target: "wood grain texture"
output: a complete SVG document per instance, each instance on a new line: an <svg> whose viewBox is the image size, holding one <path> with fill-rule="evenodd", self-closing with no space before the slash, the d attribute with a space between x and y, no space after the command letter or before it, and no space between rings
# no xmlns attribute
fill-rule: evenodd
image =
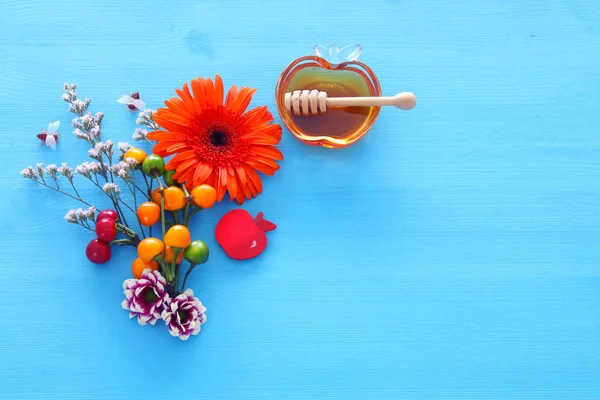
<svg viewBox="0 0 600 400"><path fill-rule="evenodd" d="M0 335L0 399L162 399L176 397L212 399L426 399L597 400L600 396L600 37L600 3L592 0L496 1L371 0L348 3L316 1L253 1L103 2L7 0L0 2L0 218L1 222L0 301L3 306ZM211 262L191 277L191 285L208 308L208 322L200 336L182 344L163 329L137 326L119 306L134 249L120 250L107 266L90 266L82 252L90 236L63 222L63 215L77 205L19 178L19 170L36 162L84 162L86 148L70 134L70 116L60 98L63 82L76 82L82 95L91 97L94 111L105 111L104 134L116 142L130 140L136 118L115 102L122 93L138 90L154 109L186 80L219 73L228 85L250 85L258 89L252 105L268 105L275 114L273 94L278 75L293 58L311 53L313 44L363 44L362 60L376 70L386 95L413 90L420 102L411 113L385 109L368 136L351 148L335 151L302 146L286 131L281 146L285 159L277 176L264 179L264 194L243 206L252 212L263 211L279 228L270 234L268 251L246 264L227 260L212 238L216 222L232 205L222 204L196 221L192 232L211 246ZM63 138L56 153L40 147L34 135L54 120L60 120Z"/></svg>

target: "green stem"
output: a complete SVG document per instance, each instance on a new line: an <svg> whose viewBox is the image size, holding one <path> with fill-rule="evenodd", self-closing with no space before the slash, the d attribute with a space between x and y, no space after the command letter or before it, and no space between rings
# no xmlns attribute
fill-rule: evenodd
<svg viewBox="0 0 600 400"><path fill-rule="evenodd" d="M199 211L203 209L199 207L195 207L189 214L186 221L184 222L185 226L187 226L188 225L191 218L193 216Z"/></svg>
<svg viewBox="0 0 600 400"><path fill-rule="evenodd" d="M170 211L171 214L175 223L175 224L179 224L179 216L177 211Z"/></svg>
<svg viewBox="0 0 600 400"><path fill-rule="evenodd" d="M137 232L136 232L127 226L117 222L116 225L117 229L125 234L130 237L132 237L132 238L137 236Z"/></svg>
<svg viewBox="0 0 600 400"><path fill-rule="evenodd" d="M72 195L61 190L59 190L46 184L45 182L41 182L37 180L33 180L36 182L41 185L46 187L54 191L65 195L73 199L77 200L90 207L93 205L85 201L80 197L76 197Z"/></svg>
<svg viewBox="0 0 600 400"><path fill-rule="evenodd" d="M86 229L91 230L89 231L95 232L95 230L88 226L84 225L80 223L75 223L78 225L85 228Z"/></svg>
<svg viewBox="0 0 600 400"><path fill-rule="evenodd" d="M117 196L116 195L113 199L112 196L108 196L113 200L113 203L117 212L120 213L122 220L126 226L130 226L129 225L125 217L125 214L119 204L119 200ZM123 202L123 204L133 211L130 206Z"/></svg>
<svg viewBox="0 0 600 400"><path fill-rule="evenodd" d="M178 248L173 248L174 256L171 266L171 272L173 272L175 286L174 284L175 289L176 289L179 283L179 270L180 272L179 264L177 264L177 258L182 249Z"/></svg>
<svg viewBox="0 0 600 400"><path fill-rule="evenodd" d="M81 197L74 184L72 180L69 180L72 187L74 191L78 197Z"/></svg>
<svg viewBox="0 0 600 400"><path fill-rule="evenodd" d="M125 181L129 189L133 196L135 210L132 210L125 202L124 204L136 215L136 219L141 232L143 238L146 238L145 232L136 211L138 207L137 204L137 200L136 196L135 189L130 186L128 181Z"/></svg>
<svg viewBox="0 0 600 400"><path fill-rule="evenodd" d="M184 225L187 226L189 219L188 215L189 211L189 208L192 202L193 196L190 196L185 185L181 185L184 192L186 199L186 204L184 209L183 216Z"/></svg>
<svg viewBox="0 0 600 400"><path fill-rule="evenodd" d="M109 166L107 169L110 175L110 180L113 184L114 182L114 176L112 170L112 158L110 157L109 156L108 152L104 151L103 153L105 154L109 164Z"/></svg>
<svg viewBox="0 0 600 400"><path fill-rule="evenodd" d="M157 179L160 189L159 191L161 196L161 220L162 232L162 236L163 240L166 232L165 227L165 216L164 201L165 203L164 194L164 189L159 179Z"/></svg>
<svg viewBox="0 0 600 400"><path fill-rule="evenodd" d="M162 256L159 255L154 258L155 259L153 260L158 262L160 266L162 271L161 271L163 275L167 281L168 282L172 280L169 267L165 261L162 257Z"/></svg>
<svg viewBox="0 0 600 400"><path fill-rule="evenodd" d="M187 281L188 277L191 273L197 264L192 262L189 268L184 277L183 283L182 283L181 287L180 292L183 292L185 289L185 285Z"/></svg>
<svg viewBox="0 0 600 400"><path fill-rule="evenodd" d="M111 246L116 245L125 246L133 244L131 239L117 239L108 243L110 247Z"/></svg>

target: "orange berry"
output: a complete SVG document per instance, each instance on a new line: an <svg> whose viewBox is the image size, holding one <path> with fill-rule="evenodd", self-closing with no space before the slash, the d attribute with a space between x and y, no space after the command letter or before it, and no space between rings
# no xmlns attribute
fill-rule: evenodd
<svg viewBox="0 0 600 400"><path fill-rule="evenodd" d="M160 240L156 238L150 237L142 240L138 245L137 249L138 257L145 262L151 262L156 256L161 254L164 248L164 243Z"/></svg>
<svg viewBox="0 0 600 400"><path fill-rule="evenodd" d="M144 151L138 148L131 148L126 152L124 156L124 160L126 160L130 158L134 158L136 160L137 164L141 164L146 159L147 155Z"/></svg>
<svg viewBox="0 0 600 400"><path fill-rule="evenodd" d="M168 263L172 263L174 258L174 251L170 246L166 246L164 251L164 255L165 259ZM178 253L176 264L180 264L181 263L183 259L184 251L182 250Z"/></svg>
<svg viewBox="0 0 600 400"><path fill-rule="evenodd" d="M142 225L147 226L151 226L158 222L160 218L160 206L153 202L144 202L138 207L137 214L139 220Z"/></svg>
<svg viewBox="0 0 600 400"><path fill-rule="evenodd" d="M132 272L133 276L137 279L140 279L144 270L147 268L149 268L153 270L158 270L159 266L158 262L154 261L148 262L144 262L141 258L137 258L133 261L132 266Z"/></svg>
<svg viewBox="0 0 600 400"><path fill-rule="evenodd" d="M191 235L188 228L183 225L174 225L167 231L164 237L164 242L167 246L174 247L182 249L188 247L191 242Z"/></svg>
<svg viewBox="0 0 600 400"><path fill-rule="evenodd" d="M165 210L175 211L184 208L187 202L185 195L182 189L178 187L172 186L164 189L163 193L164 199L164 206ZM152 192L152 198L154 202L160 205L161 203L161 194L158 188Z"/></svg>
<svg viewBox="0 0 600 400"><path fill-rule="evenodd" d="M207 184L202 184L192 189L191 195L195 204L199 207L204 209L211 208L215 204L217 197L217 193L214 187Z"/></svg>
<svg viewBox="0 0 600 400"><path fill-rule="evenodd" d="M160 188L156 188L152 191L151 195L153 202L154 202L160 206L161 200L161 196L160 191L159 193Z"/></svg>

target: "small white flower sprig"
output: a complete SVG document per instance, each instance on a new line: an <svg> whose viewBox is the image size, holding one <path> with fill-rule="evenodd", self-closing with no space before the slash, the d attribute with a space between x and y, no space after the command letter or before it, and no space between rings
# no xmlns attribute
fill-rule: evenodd
<svg viewBox="0 0 600 400"><path fill-rule="evenodd" d="M89 260L96 263L106 263L111 257L110 249L111 245L136 246L141 241L138 234L127 221L126 208L135 214L138 204L138 199L151 200L152 184L140 170L138 162L133 158L125 159L125 155L132 147L129 143L121 142L116 145L110 140L103 141L101 124L105 114L99 111L94 114L89 110L91 99L79 100L75 84L65 84L62 99L69 104L68 111L76 115L71 124L74 129L73 133L76 138L83 140L89 144L88 157L92 160L81 163L74 168L63 162L60 167L55 164L29 166L21 171L21 175L47 188L78 201L88 207L86 210L81 209L71 210L65 215L65 220L96 233L98 237L90 242L86 250ZM106 195L112 204L113 209L100 211L96 216L97 208L81 196L77 188L76 175L84 178ZM137 140L147 140L145 127L154 130L159 127L152 119L153 110L147 109L139 113L138 122L139 126L132 137ZM125 188L134 200L131 205L121 192L121 188ZM136 175L142 175L146 187L142 188L136 181ZM142 237L146 236L140 222L136 218ZM103 222L103 226L98 226L99 220L111 219L113 223ZM118 238L118 233L122 233L126 237Z"/></svg>

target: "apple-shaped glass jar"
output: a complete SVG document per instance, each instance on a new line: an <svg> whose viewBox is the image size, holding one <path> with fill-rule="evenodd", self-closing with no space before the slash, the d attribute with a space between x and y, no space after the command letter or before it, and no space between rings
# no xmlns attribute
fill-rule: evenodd
<svg viewBox="0 0 600 400"><path fill-rule="evenodd" d="M315 54L298 58L288 65L279 78L276 88L276 103L279 114L286 128L303 143L331 148L340 148L354 143L364 136L374 123L380 111L380 106L351 106L330 108L324 113L316 115L295 115L286 109L284 102L285 94L297 90L316 90L326 92L329 97L348 97L381 96L381 88L377 77L370 67L358 60L361 50L361 45L352 45L341 48L335 45L327 47L318 45L314 46Z"/></svg>

